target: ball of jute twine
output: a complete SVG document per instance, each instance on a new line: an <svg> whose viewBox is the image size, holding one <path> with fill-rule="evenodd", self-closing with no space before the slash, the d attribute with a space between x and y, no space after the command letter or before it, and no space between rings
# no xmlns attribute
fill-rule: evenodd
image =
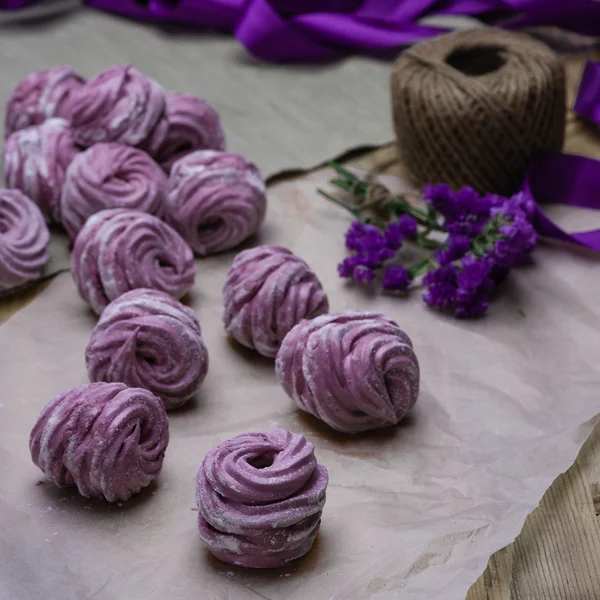
<svg viewBox="0 0 600 600"><path fill-rule="evenodd" d="M542 152L561 151L564 135L565 109L565 86L562 62L547 46L525 35L490 29L476 29L449 34L414 46L403 53L394 65L391 82L394 121L401 160L417 183L445 182L457 188L468 184L480 192L491 192L507 195L517 190L533 157Z"/></svg>

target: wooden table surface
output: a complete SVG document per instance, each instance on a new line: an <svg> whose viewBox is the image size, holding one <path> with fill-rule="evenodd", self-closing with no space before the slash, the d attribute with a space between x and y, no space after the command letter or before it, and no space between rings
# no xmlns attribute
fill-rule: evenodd
<svg viewBox="0 0 600 600"><path fill-rule="evenodd" d="M543 498L539 506L528 518L522 532L514 543L492 556L486 570L469 592L467 600L600 600L600 424L584 446L573 467L555 481ZM566 151L600 158L600 137L570 114L567 122ZM391 173L401 172L395 157L395 149L391 146L359 156L353 163L362 168ZM29 303L47 286L48 282L38 285L10 299L0 300L0 325ZM575 58L566 61L570 106L573 99L583 60Z"/></svg>

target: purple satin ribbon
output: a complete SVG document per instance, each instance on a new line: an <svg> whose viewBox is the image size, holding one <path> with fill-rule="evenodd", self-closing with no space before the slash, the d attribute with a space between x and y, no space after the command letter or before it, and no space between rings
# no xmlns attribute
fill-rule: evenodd
<svg viewBox="0 0 600 600"><path fill-rule="evenodd" d="M352 52L373 53L389 52L441 33L443 29L422 25L417 22L424 17L435 15L466 15L476 17L491 13L513 16L502 25L511 29L541 25L553 25L586 35L600 35L600 3L595 0L179 0L83 0L92 6L138 18L157 20L168 20L208 27L235 31L236 36L255 56L270 62L329 59Z"/></svg>
<svg viewBox="0 0 600 600"><path fill-rule="evenodd" d="M102 10L118 13L126 16L144 20L174 22L197 25L204 28L232 31L241 17L246 0L144 0L83 0L86 4Z"/></svg>
<svg viewBox="0 0 600 600"><path fill-rule="evenodd" d="M575 113L600 127L600 63L590 61L586 61L581 77L577 97L573 109Z"/></svg>
<svg viewBox="0 0 600 600"><path fill-rule="evenodd" d="M571 233L566 232L550 220L544 213L541 206L552 203L591 209L600 209L600 161L587 157L557 153L539 156L531 165L521 190L535 200L537 208L534 217L533 223L540 236L550 238L600 251L600 229Z"/></svg>
<svg viewBox="0 0 600 600"><path fill-rule="evenodd" d="M148 17L152 19L199 25L205 28L224 30L232 30L239 19L245 0L181 0L177 2L170 2L163 0L149 0L146 12ZM119 8L127 2L123 0L93 0L88 3L98 7L119 10L114 6L118 4Z"/></svg>
<svg viewBox="0 0 600 600"><path fill-rule="evenodd" d="M446 30L419 24L419 19L434 15L464 15L478 17L491 13L505 15L508 19L501 26L512 29L543 25L556 26L586 35L600 36L600 2L593 0L82 0L91 6L141 20L170 21L232 31L251 53L264 60L277 62L329 59L353 52L377 54L396 51L400 48L441 33ZM0 0L0 8L17 9L32 4L36 0Z"/></svg>
<svg viewBox="0 0 600 600"><path fill-rule="evenodd" d="M541 206L547 203L556 203L576 207L592 209L600 209L600 161L587 157L557 153L540 156L530 166L523 185L522 190L535 200L537 208L534 218L534 224L539 235L600 251L600 229L571 233L567 233L550 220L543 212ZM587 61L583 71L576 100L573 109L579 115L600 126L600 63Z"/></svg>
<svg viewBox="0 0 600 600"><path fill-rule="evenodd" d="M0 10L15 10L23 8L28 6L36 2L36 0L0 0Z"/></svg>

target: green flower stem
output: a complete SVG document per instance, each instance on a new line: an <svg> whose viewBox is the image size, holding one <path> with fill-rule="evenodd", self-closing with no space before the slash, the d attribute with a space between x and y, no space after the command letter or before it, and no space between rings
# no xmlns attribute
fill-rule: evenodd
<svg viewBox="0 0 600 600"><path fill-rule="evenodd" d="M392 199L388 208L389 216L398 216L401 214L407 214L411 216L423 227L431 231L445 231L428 213L410 205L404 198L399 196ZM365 210L360 208L353 208L341 202L334 197L323 190L317 189L319 194L358 217ZM357 192L356 186L352 184L347 184L339 180L331 180L330 183L346 192ZM364 196L365 190L359 197Z"/></svg>
<svg viewBox="0 0 600 600"><path fill-rule="evenodd" d="M437 222L438 213L432 205L428 205L425 211L409 204L401 195L389 198L386 208L390 219L397 218L403 214L407 214L414 218L421 227L425 229L425 233L419 238L421 247L432 250L439 248L443 245L426 237L432 231L445 232L445 229ZM338 163L332 162L329 166L340 176L330 180L331 185L353 195L356 199L364 201L372 184L370 181L363 180L358 177ZM340 201L319 188L318 193L358 218L367 210L359 205L354 207ZM378 218L376 222L384 226L386 222L381 223Z"/></svg>
<svg viewBox="0 0 600 600"><path fill-rule="evenodd" d="M397 216L400 214L408 214L417 220L418 223L429 231L444 231L446 230L437 223L437 214L434 209L425 211L411 205L402 197L398 196L391 201L389 207L389 211L392 216Z"/></svg>
<svg viewBox="0 0 600 600"><path fill-rule="evenodd" d="M505 219L500 216L494 216L486 225L481 234L471 241L471 252L477 257L482 257L495 245L498 240L502 239L502 234L499 228L509 223Z"/></svg>
<svg viewBox="0 0 600 600"><path fill-rule="evenodd" d="M429 238L427 236L425 233L419 233L415 241L421 248L428 250L435 250L444 247L445 244Z"/></svg>
<svg viewBox="0 0 600 600"><path fill-rule="evenodd" d="M351 181L358 181L358 178L352 173L343 167L341 164L334 161L329 162L329 166L334 170L341 176Z"/></svg>
<svg viewBox="0 0 600 600"><path fill-rule="evenodd" d="M414 265L408 270L410 278L414 280L414 279L423 275L429 270L429 267L435 265L435 261L434 261L431 256L421 262Z"/></svg>
<svg viewBox="0 0 600 600"><path fill-rule="evenodd" d="M411 205L406 201L404 197L400 196L396 196L391 199L389 206L390 211L393 211L395 209L400 210L404 213L412 214L411 216L419 217L425 220L425 221L429 221L429 217L426 211L421 210Z"/></svg>
<svg viewBox="0 0 600 600"><path fill-rule="evenodd" d="M359 217L361 211L345 204L326 192L318 188L317 192L328 200L340 207L346 210L352 214L356 217Z"/></svg>
<svg viewBox="0 0 600 600"><path fill-rule="evenodd" d="M427 216L423 217L422 212L407 203L408 210L405 211L405 214L408 214L414 218L421 226L425 228L429 231L445 231L445 229L439 225L436 221L431 221Z"/></svg>

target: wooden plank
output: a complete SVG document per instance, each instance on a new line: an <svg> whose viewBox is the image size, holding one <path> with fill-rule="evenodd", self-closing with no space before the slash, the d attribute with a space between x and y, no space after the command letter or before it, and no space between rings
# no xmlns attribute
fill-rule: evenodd
<svg viewBox="0 0 600 600"><path fill-rule="evenodd" d="M598 600L600 596L600 427L596 427L595 431L585 444L574 466L556 480L543 498L539 507L528 517L522 532L515 542L492 557L484 574L471 589L466 600Z"/></svg>

